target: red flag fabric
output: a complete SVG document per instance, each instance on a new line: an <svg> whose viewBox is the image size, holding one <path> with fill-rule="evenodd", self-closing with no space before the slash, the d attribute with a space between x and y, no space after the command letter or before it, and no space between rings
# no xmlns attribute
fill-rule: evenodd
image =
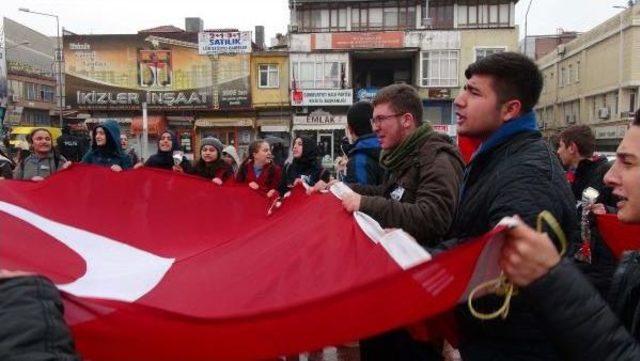
<svg viewBox="0 0 640 361"><path fill-rule="evenodd" d="M615 214L596 215L598 230L607 245L611 250L616 258L620 258L625 251L630 250L636 250L640 249L640 224L632 224L620 222Z"/></svg>
<svg viewBox="0 0 640 361"><path fill-rule="evenodd" d="M458 147L464 160L467 165L470 161L474 153L480 145L481 141L477 139L459 135L457 139Z"/></svg>
<svg viewBox="0 0 640 361"><path fill-rule="evenodd" d="M411 267L396 256L390 257L389 247L405 242L405 251L415 245L391 232L361 228L330 193L308 196L298 189L272 216L266 216L267 197L244 186L218 186L198 178L147 168L116 173L104 168L75 165L39 183L12 181L0 181L0 264L3 268L38 272L51 278L62 291L67 321L71 327L80 353L88 360L253 360L290 354L354 340L440 314L463 300L474 285L498 274L496 259L500 237L500 228L474 241Z"/></svg>

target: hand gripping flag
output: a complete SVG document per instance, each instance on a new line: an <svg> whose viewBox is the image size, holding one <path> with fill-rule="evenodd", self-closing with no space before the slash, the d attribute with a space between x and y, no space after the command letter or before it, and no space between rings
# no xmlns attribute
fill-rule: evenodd
<svg viewBox="0 0 640 361"><path fill-rule="evenodd" d="M198 178L146 168L119 173L93 166L75 165L42 182L0 181L0 268L38 272L50 278L62 290L66 320L71 327L79 352L88 360L254 360L290 354L355 340L438 315L463 301L473 287L500 274L496 262L501 226L483 237L431 258L403 232L382 230L365 215L354 216L344 211L338 199L330 194L307 195L298 190L269 218L265 212L268 202L265 196L244 186L218 186Z"/></svg>

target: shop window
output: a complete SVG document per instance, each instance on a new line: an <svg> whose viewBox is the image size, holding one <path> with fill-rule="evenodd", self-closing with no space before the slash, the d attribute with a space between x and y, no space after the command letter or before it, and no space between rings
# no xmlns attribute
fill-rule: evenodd
<svg viewBox="0 0 640 361"><path fill-rule="evenodd" d="M422 86L427 87L454 87L458 86L458 66L459 50L439 50L437 51L428 51L422 53Z"/></svg>
<svg viewBox="0 0 640 361"><path fill-rule="evenodd" d="M260 64L259 67L259 88L279 88L279 69L277 64Z"/></svg>
<svg viewBox="0 0 640 361"><path fill-rule="evenodd" d="M501 47L499 48L476 48L475 51L475 60L477 61L491 55L504 52L506 49L506 47Z"/></svg>

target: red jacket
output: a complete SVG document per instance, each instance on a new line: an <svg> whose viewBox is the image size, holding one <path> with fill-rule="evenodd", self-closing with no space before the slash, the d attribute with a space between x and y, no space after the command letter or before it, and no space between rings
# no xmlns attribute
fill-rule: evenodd
<svg viewBox="0 0 640 361"><path fill-rule="evenodd" d="M282 177L281 168L273 163L269 163L265 164L259 177L256 177L254 170L254 162L251 160L243 165L238 171L236 177L236 181L240 183L244 183L248 184L255 181L260 187L261 190L267 192L273 189L277 189Z"/></svg>

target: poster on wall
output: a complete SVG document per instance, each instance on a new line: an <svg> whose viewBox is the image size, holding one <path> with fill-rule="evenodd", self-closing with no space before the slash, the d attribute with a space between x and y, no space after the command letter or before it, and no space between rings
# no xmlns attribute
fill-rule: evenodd
<svg viewBox="0 0 640 361"><path fill-rule="evenodd" d="M197 43L177 42L159 37L152 38L145 34L133 34L129 35L64 35L64 43L66 95L67 104L77 110L127 110L140 109L144 101L150 110L181 110L214 109L218 107L218 98L214 97L213 64L211 58L198 55Z"/></svg>
<svg viewBox="0 0 640 361"><path fill-rule="evenodd" d="M218 81L218 103L220 109L251 108L250 89L250 56L247 54L238 54L236 55L223 55L218 57L217 61L219 62L217 67L218 71L217 77Z"/></svg>

